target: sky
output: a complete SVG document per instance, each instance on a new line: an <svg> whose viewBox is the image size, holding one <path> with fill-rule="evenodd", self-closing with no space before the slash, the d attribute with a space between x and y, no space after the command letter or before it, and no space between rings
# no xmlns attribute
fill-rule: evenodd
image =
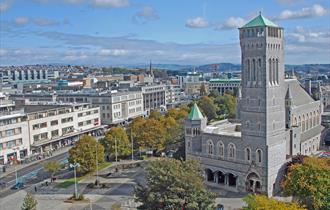
<svg viewBox="0 0 330 210"><path fill-rule="evenodd" d="M261 12L264 16L285 29L285 64L330 63L330 0L233 0L229 1L213 0L0 0L0 65L46 64L51 63L96 65L113 66L120 65L147 64L151 59L153 63L199 65L220 62L240 63L240 53L238 29Z"/></svg>

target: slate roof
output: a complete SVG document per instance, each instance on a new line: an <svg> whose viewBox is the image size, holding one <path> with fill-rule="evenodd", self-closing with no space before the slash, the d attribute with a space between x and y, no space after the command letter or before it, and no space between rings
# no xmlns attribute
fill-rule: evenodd
<svg viewBox="0 0 330 210"><path fill-rule="evenodd" d="M313 98L302 88L299 82L295 79L288 79L286 80L285 81L285 90L286 94L288 92L288 88L290 88L290 91L292 99L292 105L294 106L298 106L308 104L314 102L315 102Z"/></svg>

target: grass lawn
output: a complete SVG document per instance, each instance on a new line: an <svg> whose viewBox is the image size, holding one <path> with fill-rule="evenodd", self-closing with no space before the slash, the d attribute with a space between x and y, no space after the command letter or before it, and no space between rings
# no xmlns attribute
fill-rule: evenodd
<svg viewBox="0 0 330 210"><path fill-rule="evenodd" d="M62 182L57 185L57 187L62 188L66 188L74 184L75 182L74 177L72 178L66 179ZM111 162L104 162L98 166L98 169L99 171L104 169L110 166L111 166ZM77 179L77 183L83 179L94 174L96 172L90 172L92 173L88 173L80 177L75 178Z"/></svg>

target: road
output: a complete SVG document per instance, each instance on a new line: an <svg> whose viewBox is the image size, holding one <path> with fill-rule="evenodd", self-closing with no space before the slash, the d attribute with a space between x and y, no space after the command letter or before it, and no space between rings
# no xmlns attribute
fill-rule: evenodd
<svg viewBox="0 0 330 210"><path fill-rule="evenodd" d="M43 171L43 166L46 162L53 161L63 161L67 159L68 157L68 153L66 152L61 154L60 154L41 161L18 170L17 172L18 178L18 180L22 180L24 182L28 182L29 185L39 182L48 178L50 178L50 174ZM0 198L4 197L16 191L14 190L7 189L13 186L15 184L16 180L15 172L13 172L0 179L1 184L2 182L6 183L6 189L0 191Z"/></svg>

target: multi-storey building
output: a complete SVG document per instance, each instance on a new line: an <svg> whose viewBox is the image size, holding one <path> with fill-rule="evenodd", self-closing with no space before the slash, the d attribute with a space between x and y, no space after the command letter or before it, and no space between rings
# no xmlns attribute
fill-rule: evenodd
<svg viewBox="0 0 330 210"><path fill-rule="evenodd" d="M87 103L83 104L60 104L56 103L51 105L47 104L31 103L36 105L23 105L27 123L28 131L25 135L28 134L31 150L31 151L39 153L49 150L51 150L70 144L78 139L81 134L93 134L101 128L100 123L100 108Z"/></svg>
<svg viewBox="0 0 330 210"><path fill-rule="evenodd" d="M166 103L167 107L174 107L180 105L184 100L185 95L180 85L167 85L166 88Z"/></svg>
<svg viewBox="0 0 330 210"><path fill-rule="evenodd" d="M90 103L100 107L101 123L105 125L123 123L131 119L144 115L142 95L141 91L125 91L121 92L113 91L103 91L105 92L92 91L60 91L55 94L47 93L40 93L18 94L13 94L9 97L14 100L28 99L31 101L55 101L67 103Z"/></svg>
<svg viewBox="0 0 330 210"><path fill-rule="evenodd" d="M0 165L5 165L8 161L19 160L30 154L30 147L29 140L27 136L28 132L28 126L24 112L20 111L9 111L11 112L0 113Z"/></svg>
<svg viewBox="0 0 330 210"><path fill-rule="evenodd" d="M299 154L308 155L316 153L320 145L320 135L323 128L320 124L320 117L322 110L320 101L316 101L308 95L295 78L284 79L284 50L283 29L260 14L240 29L240 43L242 54L242 94L239 99L240 115L240 122L218 121L206 126L206 119L195 104L185 123L185 129L186 154L187 158L198 158L204 168L206 183L214 187L234 192L261 192L271 196L279 190L286 163L295 155Z"/></svg>
<svg viewBox="0 0 330 210"><path fill-rule="evenodd" d="M160 109L166 109L166 86L164 85L151 85L147 86L143 86L141 87L143 98L143 103L144 111L148 116L151 110Z"/></svg>
<svg viewBox="0 0 330 210"><path fill-rule="evenodd" d="M0 164L6 164L14 160L21 160L33 153L42 153L46 151L55 149L70 144L78 139L81 134L96 134L102 128L100 124L100 108L92 106L91 104L62 104L38 102L36 103L31 103L16 107L18 111L6 111L0 113Z"/></svg>
<svg viewBox="0 0 330 210"><path fill-rule="evenodd" d="M5 69L7 68L0 69L0 82L4 83L4 84L8 83L12 84L25 83L46 83L50 82L49 78L48 77L48 70L46 69L37 69L31 68L25 67L27 68L17 69Z"/></svg>
<svg viewBox="0 0 330 210"><path fill-rule="evenodd" d="M233 79L210 79L209 84L209 91L216 90L222 95L227 91L227 90L232 91L236 93L240 87L241 85L241 79L237 79L231 78Z"/></svg>

